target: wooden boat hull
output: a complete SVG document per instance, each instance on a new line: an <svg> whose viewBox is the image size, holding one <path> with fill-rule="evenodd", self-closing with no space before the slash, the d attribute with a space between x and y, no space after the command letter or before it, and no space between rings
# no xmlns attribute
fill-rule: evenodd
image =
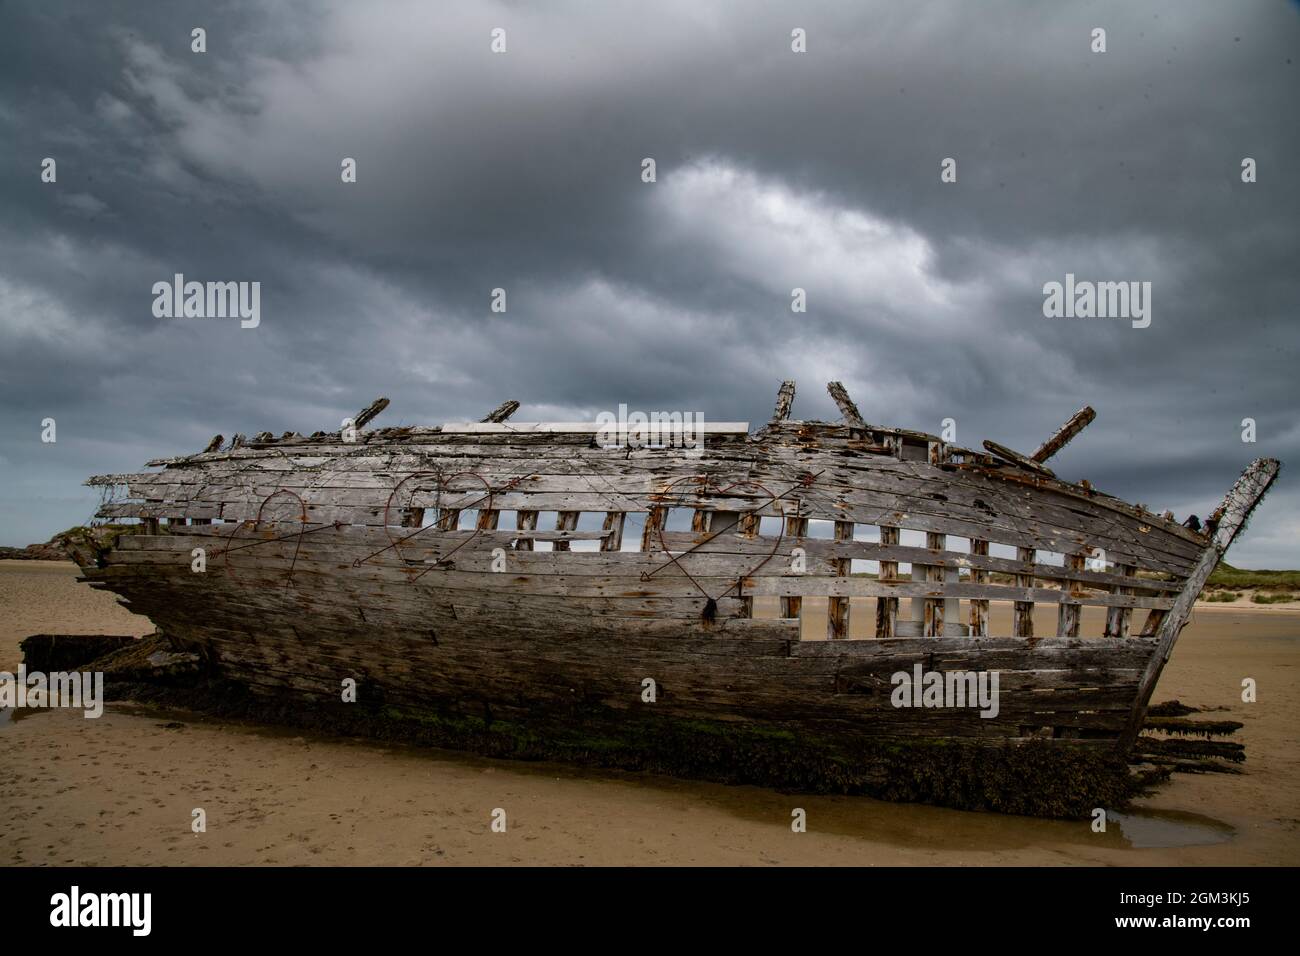
<svg viewBox="0 0 1300 956"><path fill-rule="evenodd" d="M104 486L126 486L130 500L107 502L100 515L140 519L142 527L85 560L85 577L151 618L178 648L198 650L216 674L268 700L344 713L351 707L432 728L436 741L525 756L551 756L805 789L828 789L1029 812L1078 813L1127 791L1123 757L1192 598L1276 473L1276 463L1256 463L1249 487L1233 491L1212 534L1196 532L1081 486L1067 485L1027 457L1025 466L945 445L933 436L867 426L852 409L843 425L775 420L758 434L716 433L699 450L604 448L588 434L482 426L384 430L350 443L341 435L295 436L169 460L162 472L91 479ZM899 701L899 674L997 678L997 707ZM810 595L828 599L826 634L809 636L801 611ZM990 601L1014 601L1012 634L989 635ZM1047 602L1058 610L1055 635L1033 634L1033 607ZM1080 636L1082 608L1105 607L1105 635ZM873 639L850 639L849 614L869 613ZM780 618L755 616L755 597L778 599ZM1028 800L1012 782L1032 771L1038 795ZM875 575L854 574L854 561L873 562ZM925 535L925 548L901 538L903 531Z"/></svg>

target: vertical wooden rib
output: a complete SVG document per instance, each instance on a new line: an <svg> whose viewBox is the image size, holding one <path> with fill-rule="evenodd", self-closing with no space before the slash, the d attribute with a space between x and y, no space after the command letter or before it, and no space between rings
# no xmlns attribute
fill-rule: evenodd
<svg viewBox="0 0 1300 956"><path fill-rule="evenodd" d="M666 516L667 509L662 506L653 506L648 513L645 522L642 535L641 548L642 552L650 552L658 543L658 532L663 526Z"/></svg>
<svg viewBox="0 0 1300 956"><path fill-rule="evenodd" d="M420 528L423 524L425 509L413 507L402 510L400 520L400 526L408 528Z"/></svg>
<svg viewBox="0 0 1300 956"><path fill-rule="evenodd" d="M460 509L441 509L439 515L438 527L440 531L452 531L457 529L460 516Z"/></svg>
<svg viewBox="0 0 1300 956"><path fill-rule="evenodd" d="M827 636L829 640L844 640L849 636L850 597L832 597L828 600L828 627ZM835 542L852 542L854 534L854 523L850 521L835 521ZM850 574L851 558L834 558L831 562L834 573L840 577L846 577Z"/></svg>
<svg viewBox="0 0 1300 956"><path fill-rule="evenodd" d="M1109 638L1126 639L1130 636L1132 609L1124 607L1112 607L1108 608L1105 630L1105 636ZM1116 572L1125 576L1134 576L1136 572L1136 565L1117 565ZM1122 585L1117 585L1112 588L1112 592L1119 595L1133 594L1133 589Z"/></svg>
<svg viewBox="0 0 1300 956"><path fill-rule="evenodd" d="M601 540L600 550L607 552L617 552L621 550L623 533L626 519L626 514L622 512L607 512L602 527L606 531L611 533Z"/></svg>
<svg viewBox="0 0 1300 956"><path fill-rule="evenodd" d="M1159 609L1152 609L1149 613L1141 632L1141 637L1149 637L1155 635L1163 622L1167 612Z"/></svg>
<svg viewBox="0 0 1300 956"><path fill-rule="evenodd" d="M495 509L484 509L479 511L475 527L479 530L497 530L499 522L499 511Z"/></svg>
<svg viewBox="0 0 1300 956"><path fill-rule="evenodd" d="M1017 637L1032 638L1034 634L1033 612L1035 603L1031 601L1015 601L1013 611L1013 636ZM1036 549L1020 547L1017 550L1017 561L1031 564L1036 561ZM1017 574L1016 579L1017 586L1027 588L1033 587L1034 579L1032 574Z"/></svg>
<svg viewBox="0 0 1300 956"><path fill-rule="evenodd" d="M571 531L576 529L580 512L575 511L562 511L557 513L557 518L555 530L560 531ZM558 540L552 546L553 551L571 552L571 542Z"/></svg>
<svg viewBox="0 0 1300 956"><path fill-rule="evenodd" d="M989 600L973 599L969 603L969 618L970 636L975 637L988 637ZM989 541L980 539L971 539L971 555L988 557L989 551ZM972 568L970 578L972 584L988 584L988 570L980 568Z"/></svg>
<svg viewBox="0 0 1300 956"><path fill-rule="evenodd" d="M759 524L761 519L757 513L747 511L743 514L739 514L735 511L714 511L714 515L708 523L708 531L716 532L721 531L734 523L739 532L746 537L758 537ZM740 594L741 618L754 618L754 598Z"/></svg>
<svg viewBox="0 0 1300 956"><path fill-rule="evenodd" d="M710 511L703 509L695 509L692 515L692 520L691 529L693 533L702 533L707 531L709 527L709 521Z"/></svg>
<svg viewBox="0 0 1300 956"><path fill-rule="evenodd" d="M1057 637L1078 637L1080 627L1081 605L1073 600L1068 601L1063 598L1058 608ZM1066 556L1066 567L1071 570L1082 570L1085 565L1085 554L1073 553ZM1061 586L1063 592L1072 596L1081 585L1077 582L1067 579L1062 579Z"/></svg>
<svg viewBox="0 0 1300 956"><path fill-rule="evenodd" d="M784 518L785 538L802 539L807 533L808 519L800 516L788 516ZM796 595L781 597L781 618L800 618L803 597Z"/></svg>
<svg viewBox="0 0 1300 956"><path fill-rule="evenodd" d="M923 606L923 620L922 635L928 637L944 636L944 603L943 599L925 598ZM926 548L943 552L946 548L946 534L927 532ZM937 565L929 565L924 568L926 581L940 585L945 579L945 569Z"/></svg>
<svg viewBox="0 0 1300 956"><path fill-rule="evenodd" d="M944 633L951 636L961 636L962 630L960 599L956 597L945 597L942 601ZM953 563L950 555L945 555L945 559L949 561L949 566L940 569L940 579L952 585L960 584L960 569Z"/></svg>
<svg viewBox="0 0 1300 956"><path fill-rule="evenodd" d="M516 514L516 524L517 530L526 531L536 530L538 521L538 510L518 510ZM530 538L522 538L516 541L516 550L525 551L534 551L534 541Z"/></svg>
<svg viewBox="0 0 1300 956"><path fill-rule="evenodd" d="M876 638L892 638L896 635L899 599L895 597L879 597L876 603ZM879 581L896 581L898 574L898 562L882 560L879 563ZM896 527L880 526L880 541L882 546L898 546L900 538L900 530Z"/></svg>

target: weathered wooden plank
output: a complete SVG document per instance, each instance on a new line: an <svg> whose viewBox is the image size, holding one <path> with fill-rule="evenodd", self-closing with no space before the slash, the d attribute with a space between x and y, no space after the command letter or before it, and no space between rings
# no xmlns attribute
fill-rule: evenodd
<svg viewBox="0 0 1300 956"><path fill-rule="evenodd" d="M1019 637L1030 638L1034 637L1033 606L1033 599L1023 600L1016 600L1013 610L1013 635ZM1036 557L1034 549L1026 548L1017 548L1017 559L1021 564L1032 565L1036 564ZM1017 574L1016 583L1019 587L1032 589L1034 580L1034 574Z"/></svg>
<svg viewBox="0 0 1300 956"><path fill-rule="evenodd" d="M1009 574L1028 574L1044 580L1072 580L1098 587L1110 588L1118 584L1150 591L1174 593L1181 589L1181 583L1138 578L1133 574L1123 575L987 556L987 540L978 545L982 550L969 553L934 550L866 541L841 542L810 538L783 538L777 554L787 555L796 547L802 548L810 558L875 560L918 564L953 569L978 569ZM738 535L724 535L715 538L691 533L666 531L664 537L670 550L682 550L694 547L708 539L710 551L744 554L771 553L775 539L770 536L749 538ZM896 566L887 576L882 569L882 577L896 577Z"/></svg>
<svg viewBox="0 0 1300 956"><path fill-rule="evenodd" d="M922 620L922 635L927 637L944 636L944 613L943 599L934 598L914 599L913 609L913 618ZM922 568L924 580L931 585L930 592L946 593L944 586L945 568L925 564ZM939 552L946 550L946 535L932 533L927 535L927 549ZM913 579L917 578L916 570L918 566L914 565ZM918 602L920 612L918 616Z"/></svg>
<svg viewBox="0 0 1300 956"><path fill-rule="evenodd" d="M1068 583L1062 583L1063 594L1058 610L1057 637L1077 637L1079 632L1081 601L1076 600L1076 595L1072 593ZM1074 571L1082 570L1085 565L1086 555L1076 553L1066 556L1067 566Z"/></svg>
<svg viewBox="0 0 1300 956"><path fill-rule="evenodd" d="M791 380L785 380L780 387L772 419L774 421L785 421L789 419L795 394L795 382Z"/></svg>
<svg viewBox="0 0 1300 956"><path fill-rule="evenodd" d="M837 660L766 657L736 661L732 655L711 659L703 653L716 642L705 640L679 652L656 645L610 647L592 639L556 644L528 640L513 632L499 637L490 630L465 631L452 622L440 634L438 647L413 641L400 643L398 653L378 640L347 644L352 634L343 626L328 647L328 663L321 669L322 685L334 688L338 672L355 673L357 664L397 657L407 661L413 673L430 674L419 686L419 695L441 692L463 697L467 692L500 693L507 699L520 693L519 670L548 677L555 667L556 685L595 684L609 678L622 689L631 677L653 672L669 690L675 687L695 712L728 713L731 719L751 719L760 713L780 713L791 719L826 720L829 713L857 719L844 733L1016 736L1022 722L1069 725L1079 721L1096 729L1114 721L1132 687L1134 668L1123 668L1124 677L1107 685L1101 667L1097 671L1100 687L1089 690L1059 679L1059 667L1044 672L1009 668L1001 698L1002 718L984 722L973 713L900 712L889 704L889 695L870 692L877 680L922 658L899 648L886 658L861 661L842 681L836 681ZM284 665L233 635L222 643L223 652L243 655L251 671L285 670ZM1026 653L1009 649L994 657L966 656L947 665L982 671L986 662L1016 663L1012 655ZM513 671L482 666L494 657L513 660ZM877 642L842 642L832 646L850 647ZM790 667L817 667L805 676ZM1083 706L1097 712L1083 715L1074 712ZM1059 657L1041 657L1048 666ZM720 675L726 674L727 689L721 687ZM473 646L478 655L459 649Z"/></svg>
<svg viewBox="0 0 1300 956"><path fill-rule="evenodd" d="M241 552L254 543L262 560L305 558L319 549L349 562L376 551L387 551L390 540L385 535L354 527L340 533L328 528L309 529L310 534L299 536L299 524L280 529L264 528L256 532L229 526L189 527L184 535L132 536L123 539L118 554L128 555L142 551L171 550L173 562L188 563L189 548L206 547L215 556L232 547ZM472 531L442 532L429 528L405 539L400 554L383 555L383 560L418 565L454 552L458 569L492 571L493 549L534 540L592 540L606 536L608 531ZM655 541L651 553L630 552L620 555L542 552L522 566L531 573L575 575L610 573L615 570L633 576L663 568L669 563ZM688 553L678 540L669 543L687 573L731 579L736 575L771 576L787 574L789 560L770 561L755 569L757 552L740 553L712 550L720 545L706 536L677 533L677 538L706 542ZM984 597L1007 600L1036 596L1059 601L1061 592L1045 589L1031 592L990 584ZM926 593L954 600L967 593L950 590L949 582L926 582ZM808 555L808 578L835 573L832 563ZM1121 596L1080 595L1080 603L1113 606ZM799 545L832 544L806 538L783 543L784 558ZM799 594L822 593L814 583L794 589ZM1125 598L1126 606L1152 606L1145 598ZM736 540L742 536L722 536ZM771 543L762 553L770 553Z"/></svg>
<svg viewBox="0 0 1300 956"><path fill-rule="evenodd" d="M519 551L535 551L532 537L527 533L536 531L539 511L534 510L522 509L516 511L516 530L523 533L516 536L514 547Z"/></svg>
<svg viewBox="0 0 1300 956"><path fill-rule="evenodd" d="M1071 498L1074 503L1085 508L1103 508L1130 516L1137 516L1136 509L1119 501L1102 496L1092 490L1052 481L1038 484L1039 490L1049 490ZM458 455L517 453L512 445L507 444L496 447L480 444L471 447L463 444L463 436L445 435L427 430L411 429L422 434L421 441L448 446L447 452ZM636 461L673 462L684 467L695 467L695 462L688 463L683 459L665 450L634 451L627 461L633 465ZM967 477L976 478L991 485L1014 484L1021 480L1015 474L1002 471L988 471L975 468L968 471ZM1198 551L1201 543L1198 535L1150 515L1142 520L1150 521L1164 532L1193 544ZM735 452L728 452L724 445L711 449L711 456L722 462L729 460L730 456L744 456L747 464L752 463L756 449L742 441ZM337 444L313 447L302 450L325 456L341 455L350 456L367 449ZM262 454L245 450L214 456L188 456L170 461L193 465L214 457L236 460L248 460L244 456ZM534 443L528 447L527 454L533 458L545 457L563 458L571 454L559 446L551 447ZM765 458L784 453L778 444L767 443L761 451ZM872 468L885 467L890 460L864 455L864 464L870 463ZM608 450L583 448L574 450L588 460ZM502 434L493 439L517 445L526 439ZM283 451L269 450L263 457L274 460L283 457ZM555 443L565 436L532 436ZM419 468L423 459L412 454L413 467ZM915 463L894 461L895 465L915 466ZM804 447L790 451L801 455L805 453ZM853 468L853 462L845 462L846 467ZM779 429L782 425L778 423L772 428ZM390 451L385 459L393 457ZM830 451L831 446L823 442Z"/></svg>
<svg viewBox="0 0 1300 956"><path fill-rule="evenodd" d="M385 397L380 397L358 413L353 418L353 424L358 431L379 415L382 411L386 409L390 403L389 399Z"/></svg>
<svg viewBox="0 0 1300 956"><path fill-rule="evenodd" d="M855 577L841 578L801 575L797 576L754 576L745 578L745 592L754 595L840 596L853 597L974 598L1014 602L1031 605L1035 602L1058 603L1063 600L1080 602L1090 606L1121 606L1165 609L1173 605L1173 599L1165 597L1144 597L1108 594L1092 594L1084 598L1077 598L1058 589L1000 585L944 582L894 582ZM1033 634L1017 634L1027 638Z"/></svg>
<svg viewBox="0 0 1300 956"><path fill-rule="evenodd" d="M1113 607L1108 610L1104 634L1107 638L1127 639L1130 635L1130 625L1132 610L1128 608L1118 607ZM1120 595L1132 593L1130 586L1118 582L1112 586L1113 592ZM1121 575L1130 576L1136 573L1136 569L1131 565L1122 565L1117 568Z"/></svg>
<svg viewBox="0 0 1300 956"><path fill-rule="evenodd" d="M457 530L461 512L461 508L443 507L438 509L438 516L437 527L444 532ZM323 521L337 520L337 512L326 512L323 516L318 513L323 510L308 506L309 513ZM229 513L223 507L223 517L230 517Z"/></svg>
<svg viewBox="0 0 1300 956"><path fill-rule="evenodd" d="M622 425L597 422L540 422L524 423L490 422L449 422L441 426L441 433L447 435L472 434L478 435L507 433L511 436L566 434L593 435L604 432L623 434L627 432L653 434L683 427L681 423L661 422L634 423ZM749 422L724 422L702 421L687 427L706 435L748 435Z"/></svg>
<svg viewBox="0 0 1300 956"><path fill-rule="evenodd" d="M1036 474L1051 478L1055 477L1054 472L1035 460L1003 445L986 439L982 444L986 450L998 458Z"/></svg>
<svg viewBox="0 0 1300 956"><path fill-rule="evenodd" d="M1056 454L1094 420L1096 416L1095 410L1090 406L1084 406L1060 427L1057 432L1039 447L1030 457L1034 462L1044 463Z"/></svg>
<svg viewBox="0 0 1300 956"><path fill-rule="evenodd" d="M973 599L969 603L969 628L971 637L986 637L988 633L989 600ZM971 559L976 560L988 557L989 542L984 540L971 539ZM988 580L988 572L981 566L972 566L970 578L972 584L986 584Z"/></svg>
<svg viewBox="0 0 1300 956"><path fill-rule="evenodd" d="M806 514L834 518L852 517L863 523L881 523L884 515L904 515L921 530L998 540L1022 546L1033 544L1047 550L1071 551L1097 546L1117 556L1130 554L1155 570L1191 568L1195 553L1162 556L1149 547L1163 544L1135 523L1126 529L1111 522L1104 533L1075 530L1089 527L1090 517L1034 505L1043 512L1027 527L1022 518L990 511L990 502L956 486L936 485L935 498L879 492L871 488L826 487L824 474L816 487L796 492ZM642 507L656 484L653 476L599 476L600 492L593 490L591 475L571 474L563 476L529 475L519 491L512 492L493 502L505 509L539 505L539 510L574 510L609 509L603 493L632 496L627 507ZM206 493L224 493L250 505L281 487L299 488L310 495L315 506L337 503L381 507L392 490L382 476L338 479L349 483L342 487L318 487L320 475L294 483L278 479L276 483L249 487L245 475L242 488L225 490L210 484ZM715 496L698 495L683 499L683 504L699 507L734 507L747 498L720 500ZM428 507L436 496L436 489L422 490L419 479L410 481L411 505ZM448 506L465 506L482 497L482 492L469 489L446 496ZM148 497L184 496L180 487L154 485ZM563 487L584 491L535 496L544 489ZM1180 552L1190 547L1174 537L1164 544ZM117 505L118 510L134 512L136 505ZM368 481L369 491L354 486L357 481ZM775 507L767 506L769 513L785 513ZM757 492L747 500L764 500ZM134 489L143 494L149 486ZM994 499L999 508L1007 505ZM970 496L969 504L960 499Z"/></svg>
<svg viewBox="0 0 1300 956"><path fill-rule="evenodd" d="M842 383L836 381L828 383L827 389L839 409L845 421L851 428L862 429L868 428L856 405L849 396Z"/></svg>
<svg viewBox="0 0 1300 956"><path fill-rule="evenodd" d="M828 601L827 636L829 640L845 640L849 634L850 599L842 597L831 597ZM836 542L852 542L854 535L854 523L845 521L836 521L834 528ZM833 572L840 577L847 577L851 570L851 560L842 558L832 560Z"/></svg>
<svg viewBox="0 0 1300 956"><path fill-rule="evenodd" d="M481 421L481 423L500 423L504 422L514 414L520 406L520 402L513 400L507 400L487 414Z"/></svg>
<svg viewBox="0 0 1300 956"><path fill-rule="evenodd" d="M784 593L781 598L781 618L799 618L802 610L802 591ZM801 538L806 535L809 519L796 515L784 518L784 535L793 538Z"/></svg>
<svg viewBox="0 0 1300 956"><path fill-rule="evenodd" d="M165 517L169 516L220 517L230 520L247 520L256 517L261 501L214 503L114 503L100 510L101 517ZM507 493L495 495L491 502L501 510L607 510L610 502L608 497L600 495L532 495ZM853 519L863 518L865 523L903 520L915 530L949 532L970 536L990 535L988 526L928 517L923 515L887 514L850 510ZM371 506L307 504L309 519L318 523L338 521L382 525L385 510L377 494ZM681 503L687 506L706 504L713 507L724 506L724 510L752 510L762 515L788 515L789 503L780 501L755 504L754 499L732 498L728 499L687 499ZM1081 545L1081 540L1002 534L1002 538L1025 540L1073 550ZM444 504L451 510L460 510L455 506L482 503L483 494L466 493L458 495L443 495ZM1179 567L1169 562L1150 560L1157 570ZM425 499L415 497L413 507L427 507L422 501L434 501L436 496ZM844 518L844 510L828 513L830 520Z"/></svg>
<svg viewBox="0 0 1300 956"><path fill-rule="evenodd" d="M899 599L894 596L884 596L877 600L876 638L892 638L897 632L897 621L899 605ZM886 559L885 553L898 547L900 531L897 527L880 526L880 542L881 554L879 568L879 577L890 581L898 576L898 562L894 558Z"/></svg>
<svg viewBox="0 0 1300 956"><path fill-rule="evenodd" d="M580 533L575 530L579 517L579 511L562 511L557 514L555 530L563 536L553 540L552 550L558 552L567 552L572 550L568 539ZM595 534L602 540L605 536L605 531L599 532L587 532L587 534Z"/></svg>
<svg viewBox="0 0 1300 956"><path fill-rule="evenodd" d="M623 533L625 524L626 514L622 512L607 512L604 519L602 529L606 533L601 541L600 548L601 552L620 552L622 547Z"/></svg>
<svg viewBox="0 0 1300 956"><path fill-rule="evenodd" d="M1109 510L1140 518L1144 521L1161 521L1150 515L1138 516L1132 507L1097 495L1089 490L1086 494L1080 489L1064 486L1057 488L1053 485L1051 490L1068 495L1071 500L1069 509L1058 510L1055 517L1068 516L1071 511L1081 508L1087 515L1098 515ZM977 494L989 495L1008 494L1010 489L999 489L1000 484L1011 480L1011 476L1000 474L991 477L960 473L936 475L932 473L921 472L911 475L919 482L935 485L936 489L952 484L959 485L979 478ZM654 452L618 462L619 468L634 468L639 465L654 467L667 466L682 473L694 472L698 467L698 460L690 460L680 456L668 457L668 453ZM911 462L895 462L891 465L887 459L873 459L867 471L857 468L854 462L843 460L837 463L837 472L855 472L851 482L866 482L869 486L874 474L888 475L894 466L903 467L914 470L920 466ZM1186 541L1189 548L1188 556L1194 559L1202 543L1197 535L1175 524L1163 522L1161 528L1180 540ZM530 460L513 460L508 463L512 470L535 466L537 457L553 454L558 450L549 448L529 449ZM410 457L411 468L425 468L425 459ZM387 459L372 466L378 470L393 467ZM268 467L282 467L282 459L276 458L269 462ZM581 453L584 458L588 458L599 450L583 449ZM719 459L719 464L725 464L726 456L719 452L713 455ZM751 453L746 465L754 464ZM486 462L474 462L474 466L483 466ZM953 496L945 491L945 495L949 500ZM896 479L904 476L894 475Z"/></svg>
<svg viewBox="0 0 1300 956"><path fill-rule="evenodd" d="M641 551L649 551L658 545L657 538L666 520L668 509L662 506L652 506L647 513L642 531L641 546Z"/></svg>

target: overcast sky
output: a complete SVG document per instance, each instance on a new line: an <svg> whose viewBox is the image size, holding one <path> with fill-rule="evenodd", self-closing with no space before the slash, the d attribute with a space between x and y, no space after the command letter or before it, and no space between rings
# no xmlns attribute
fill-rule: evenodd
<svg viewBox="0 0 1300 956"><path fill-rule="evenodd" d="M783 377L797 379L796 418L837 418L824 383L842 379L869 421L937 432L952 417L963 446L989 438L1028 452L1083 403L1097 408L1098 420L1053 463L1059 473L1156 509L1207 515L1252 457L1280 457L1284 474L1229 560L1248 567L1300 567L1300 366L1300 186L1300 6L1293 2L941 3L581 2L563 3L7 3L0 6L0 545L26 545L91 516L97 496L79 484L88 474L138 470L149 457L198 451L214 433L331 429L382 393L393 400L377 425L476 419L508 397L522 401L516 420L586 420L619 405L762 423ZM178 273L198 281L260 281L262 321L154 317L152 286ZM1151 321L1043 317L1044 282L1082 279L1151 282ZM944 158L957 159L957 183L939 181ZM206 28L207 53L192 53L192 28ZM1243 157L1258 162L1258 182L1241 182ZM342 158L357 160L357 182L341 182ZM1242 418L1256 420L1258 442L1242 443ZM506 289L507 312L490 311L492 289ZM57 442L41 442L42 419L57 420ZM807 313L791 312L793 288L806 289ZM41 182L43 158L57 160L57 182ZM656 159L657 183L642 183L643 158ZM806 30L807 53L791 51L792 29ZM1092 52L1094 27L1106 29L1106 53ZM506 53L489 49L496 27L505 29Z"/></svg>

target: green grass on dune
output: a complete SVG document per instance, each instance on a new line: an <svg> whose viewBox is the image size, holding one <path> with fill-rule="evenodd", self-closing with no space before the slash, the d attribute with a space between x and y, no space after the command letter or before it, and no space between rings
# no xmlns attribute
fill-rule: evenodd
<svg viewBox="0 0 1300 956"><path fill-rule="evenodd" d="M1287 603L1296 600L1295 594L1286 593L1275 593L1269 594L1259 593L1255 593L1251 599L1253 603L1260 604L1268 604Z"/></svg>
<svg viewBox="0 0 1300 956"><path fill-rule="evenodd" d="M1221 562L1209 579L1206 587L1213 588L1232 589L1255 588L1300 590L1300 570L1246 570L1236 568L1225 562Z"/></svg>

